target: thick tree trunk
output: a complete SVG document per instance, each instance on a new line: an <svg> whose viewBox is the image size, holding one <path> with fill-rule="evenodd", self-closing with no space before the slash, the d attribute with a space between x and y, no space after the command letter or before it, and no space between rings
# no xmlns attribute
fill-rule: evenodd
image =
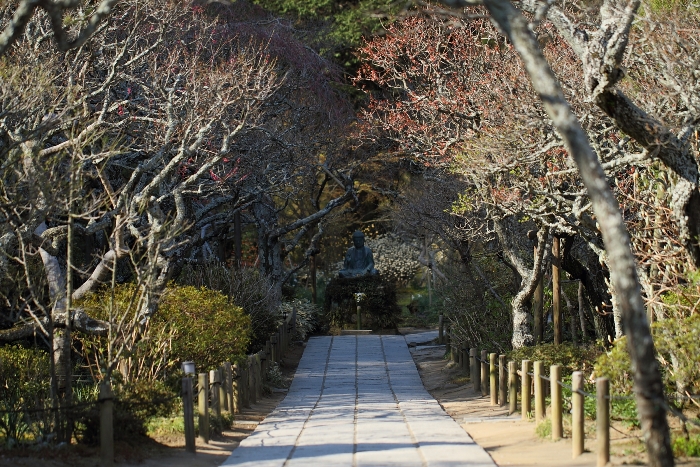
<svg viewBox="0 0 700 467"><path fill-rule="evenodd" d="M484 0L485 5L494 20L511 41L521 57L535 90L540 97L544 107L565 143L567 150L575 162L589 194L608 254L611 280L617 292L625 329L628 333L629 350L633 368L637 405L651 467L667 467L675 465L671 448L669 428L667 423L662 381L647 320L635 263L628 234L618 206L612 193L601 165L576 117L571 110L563 95L560 85L542 53L526 18L508 0Z"/></svg>

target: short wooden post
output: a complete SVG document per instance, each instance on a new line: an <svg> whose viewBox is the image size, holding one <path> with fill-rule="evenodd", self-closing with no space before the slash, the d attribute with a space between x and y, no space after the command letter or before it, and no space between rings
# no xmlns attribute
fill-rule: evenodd
<svg viewBox="0 0 700 467"><path fill-rule="evenodd" d="M242 395L241 399L242 403L242 407L250 407L249 386L249 379L248 370L246 367L242 367L240 371L241 371L241 375L239 381L239 390Z"/></svg>
<svg viewBox="0 0 700 467"><path fill-rule="evenodd" d="M543 361L534 361L534 373L535 419L536 424L538 424L546 419L546 414L544 380L542 377L544 373L544 365Z"/></svg>
<svg viewBox="0 0 700 467"><path fill-rule="evenodd" d="M198 373L198 412L199 438L205 443L209 444L209 374L205 373Z"/></svg>
<svg viewBox="0 0 700 467"><path fill-rule="evenodd" d="M271 341L271 350L270 363L276 362L278 361L277 342L277 337L276 335L272 335L270 339Z"/></svg>
<svg viewBox="0 0 700 467"><path fill-rule="evenodd" d="M459 363L458 358L459 360L459 357L457 351L458 345L456 342L454 334L450 333L450 344L451 342L450 349L451 361L455 363Z"/></svg>
<svg viewBox="0 0 700 467"><path fill-rule="evenodd" d="M257 393L256 395L258 400L262 399L263 395L263 378L261 360L261 356L259 352L254 355L254 361L256 369L256 387Z"/></svg>
<svg viewBox="0 0 700 467"><path fill-rule="evenodd" d="M230 362L225 362L223 367L224 369L224 375L226 390L226 400L225 409L229 411L230 413L234 413L233 388L233 381L232 366Z"/></svg>
<svg viewBox="0 0 700 467"><path fill-rule="evenodd" d="M249 355L248 360L248 366L247 370L248 374L248 395L250 402L254 404L257 403L257 392L256 383L257 379L255 374L256 370L254 363L253 357Z"/></svg>
<svg viewBox="0 0 700 467"><path fill-rule="evenodd" d="M522 360L521 371L521 418L526 421L531 411L531 378L529 374L531 365L531 360Z"/></svg>
<svg viewBox="0 0 700 467"><path fill-rule="evenodd" d="M505 355L499 355L498 360L499 367L498 371L499 377L499 405L503 407L507 406L507 399L508 393L507 380L506 365Z"/></svg>
<svg viewBox="0 0 700 467"><path fill-rule="evenodd" d="M461 358L461 368L464 372L468 372L470 368L469 367L469 355L468 348L463 346L460 352Z"/></svg>
<svg viewBox="0 0 700 467"><path fill-rule="evenodd" d="M583 388L583 372L577 371L572 373L572 387L573 391L572 396L572 458L576 458L584 452L584 396L581 392Z"/></svg>
<svg viewBox="0 0 700 467"><path fill-rule="evenodd" d="M489 377L488 356L488 352L485 350L481 350L481 386L482 396L487 396L489 389Z"/></svg>
<svg viewBox="0 0 700 467"><path fill-rule="evenodd" d="M444 316L441 312L439 315L439 328L438 341L438 345L440 345L444 343Z"/></svg>
<svg viewBox="0 0 700 467"><path fill-rule="evenodd" d="M182 380L182 392L183 408L186 450L188 452L195 453L196 451L194 420L193 393L193 382L191 377L184 377Z"/></svg>
<svg viewBox="0 0 700 467"><path fill-rule="evenodd" d="M517 411L517 367L515 361L508 361L508 370L509 401L509 416Z"/></svg>
<svg viewBox="0 0 700 467"><path fill-rule="evenodd" d="M560 384L561 378L561 367L558 365L552 365L550 368L550 384L551 404L552 440L556 441L562 438L563 434L562 409L563 404L562 397L562 388Z"/></svg>
<svg viewBox="0 0 700 467"><path fill-rule="evenodd" d="M463 363L462 358L461 347L458 343L453 347L456 354L455 362L457 363L460 368L462 367Z"/></svg>
<svg viewBox="0 0 700 467"><path fill-rule="evenodd" d="M211 407L217 419L221 419L221 405L220 394L219 390L221 382L220 375L218 370L210 370L209 374L210 386Z"/></svg>
<svg viewBox="0 0 700 467"><path fill-rule="evenodd" d="M598 378L596 381L596 389L597 407L596 411L597 439L597 467L603 467L607 465L610 459L610 436L609 429L610 409L609 386L609 382L608 378Z"/></svg>
<svg viewBox="0 0 700 467"><path fill-rule="evenodd" d="M226 391L226 381L225 372L222 364L217 371L219 375L220 382L219 383L219 402L221 411L228 411L228 397Z"/></svg>
<svg viewBox="0 0 700 467"><path fill-rule="evenodd" d="M478 353L478 349L474 348L470 348L470 378L473 385L473 389L475 393L480 393L480 383L479 366L477 358Z"/></svg>
<svg viewBox="0 0 700 467"><path fill-rule="evenodd" d="M357 305L356 314L357 330L361 330L362 329L361 320L361 307L359 304Z"/></svg>
<svg viewBox="0 0 700 467"><path fill-rule="evenodd" d="M241 396L239 386L240 371L237 364L233 364L232 367L231 393L232 401L232 413L236 414L240 413L241 407Z"/></svg>
<svg viewBox="0 0 700 467"><path fill-rule="evenodd" d="M490 396L490 403L493 407L498 405L498 375L496 366L497 358L497 353L490 353L489 356Z"/></svg>
<svg viewBox="0 0 700 467"><path fill-rule="evenodd" d="M109 381L103 381L100 385L98 398L100 406L100 455L102 467L112 467L114 464L113 407L113 392Z"/></svg>

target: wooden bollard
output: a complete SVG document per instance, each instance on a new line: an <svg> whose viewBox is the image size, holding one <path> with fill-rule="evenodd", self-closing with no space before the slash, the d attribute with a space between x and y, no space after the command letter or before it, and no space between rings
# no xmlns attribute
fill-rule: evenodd
<svg viewBox="0 0 700 467"><path fill-rule="evenodd" d="M597 467L603 467L608 464L610 457L610 434L609 430L610 422L610 409L609 386L609 382L608 378L598 378L596 381L596 393L597 405L596 409L597 441Z"/></svg>
<svg viewBox="0 0 700 467"><path fill-rule="evenodd" d="M219 385L219 402L221 411L228 411L228 397L226 391L226 380L225 373L223 365L219 367L218 372L220 380Z"/></svg>
<svg viewBox="0 0 700 467"><path fill-rule="evenodd" d="M182 380L182 392L183 408L185 437L185 447L187 452L194 453L196 452L194 420L193 393L193 382L191 377L184 377Z"/></svg>
<svg viewBox="0 0 700 467"><path fill-rule="evenodd" d="M580 392L583 388L583 372L577 371L572 373L572 458L576 458L584 452L584 395Z"/></svg>
<svg viewBox="0 0 700 467"><path fill-rule="evenodd" d="M209 375L210 385L210 389L211 407L217 419L221 419L221 409L220 388L221 380L220 375L218 370L210 370Z"/></svg>
<svg viewBox="0 0 700 467"><path fill-rule="evenodd" d="M444 316L441 312L441 314L439 314L439 328L438 341L438 345L440 345L444 343Z"/></svg>
<svg viewBox="0 0 700 467"><path fill-rule="evenodd" d="M465 373L469 371L470 370L469 365L469 349L466 347L462 347L461 352L460 350L461 358L461 368Z"/></svg>
<svg viewBox="0 0 700 467"><path fill-rule="evenodd" d="M209 443L209 374L205 373L198 373L198 410L199 438L205 443Z"/></svg>
<svg viewBox="0 0 700 467"><path fill-rule="evenodd" d="M272 335L270 339L271 343L271 347L270 362L271 364L278 361L277 341L277 337L276 335Z"/></svg>
<svg viewBox="0 0 700 467"><path fill-rule="evenodd" d="M249 376L248 367L242 367L241 370L241 377L239 381L239 389L242 394L242 399L243 407L250 407Z"/></svg>
<svg viewBox="0 0 700 467"><path fill-rule="evenodd" d="M561 367L558 365L552 365L550 368L550 384L551 406L552 440L556 441L562 438L563 434L562 409L563 404L562 397L562 389L559 383L561 380Z"/></svg>
<svg viewBox="0 0 700 467"><path fill-rule="evenodd" d="M499 367L498 371L499 377L499 405L504 408L507 404L508 389L507 385L506 360L505 361L506 355L499 355L498 358Z"/></svg>
<svg viewBox="0 0 700 467"><path fill-rule="evenodd" d="M529 374L531 365L530 360L522 360L521 373L521 409L522 419L527 421L531 408L531 378Z"/></svg>
<svg viewBox="0 0 700 467"><path fill-rule="evenodd" d="M233 390L233 381L232 366L230 362L225 362L223 366L224 371L224 375L226 390L226 400L225 409L229 411L230 413L234 413Z"/></svg>
<svg viewBox="0 0 700 467"><path fill-rule="evenodd" d="M263 393L263 378L261 361L261 357L260 353L256 353L254 357L254 361L256 369L256 387L257 393L256 395L258 400L262 399Z"/></svg>
<svg viewBox="0 0 700 467"><path fill-rule="evenodd" d="M487 396L489 389L489 375L488 358L488 354L486 350L481 350L481 386L482 396Z"/></svg>
<svg viewBox="0 0 700 467"><path fill-rule="evenodd" d="M535 419L536 425L545 420L546 416L545 394L544 385L545 380L541 377L544 375L544 365L543 361L534 361L534 377Z"/></svg>
<svg viewBox="0 0 700 467"><path fill-rule="evenodd" d="M508 361L508 368L509 376L508 374L509 398L509 416L517 411L517 367L515 361Z"/></svg>
<svg viewBox="0 0 700 467"><path fill-rule="evenodd" d="M231 393L232 401L232 413L236 414L240 413L241 407L241 401L239 387L239 383L240 371L237 364L233 364L232 367Z"/></svg>
<svg viewBox="0 0 700 467"><path fill-rule="evenodd" d="M248 360L248 393L250 402L254 404L257 403L257 391L256 384L257 380L255 375L256 369L254 363L253 357L249 355Z"/></svg>
<svg viewBox="0 0 700 467"><path fill-rule="evenodd" d="M99 388L99 394L98 398L100 407L100 455L102 467L111 467L114 463L114 449L113 406L113 394L110 382L103 380Z"/></svg>
<svg viewBox="0 0 700 467"><path fill-rule="evenodd" d="M473 389L476 394L481 393L480 384L480 377L479 370L480 366L477 358L478 353L478 349L474 348L470 348L470 378L473 385Z"/></svg>
<svg viewBox="0 0 700 467"><path fill-rule="evenodd" d="M498 405L498 375L496 366L497 358L497 353L489 353L489 376L490 382L490 403L493 407Z"/></svg>
<svg viewBox="0 0 700 467"><path fill-rule="evenodd" d="M457 351L458 345L455 340L455 336L451 333L450 339L450 343L451 343L450 347L451 361L455 363L459 363L459 357Z"/></svg>

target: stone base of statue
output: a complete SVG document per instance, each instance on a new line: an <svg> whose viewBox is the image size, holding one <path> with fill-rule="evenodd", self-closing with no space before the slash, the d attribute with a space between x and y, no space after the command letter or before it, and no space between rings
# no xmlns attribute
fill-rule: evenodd
<svg viewBox="0 0 700 467"><path fill-rule="evenodd" d="M357 329L357 307L356 294L360 293L364 295L359 303L361 312L361 325L363 329L382 330L396 330L402 314L400 308L397 304L395 284L384 279L381 275L376 275L348 278L333 278L325 289L324 311L327 322L331 327L339 329Z"/></svg>

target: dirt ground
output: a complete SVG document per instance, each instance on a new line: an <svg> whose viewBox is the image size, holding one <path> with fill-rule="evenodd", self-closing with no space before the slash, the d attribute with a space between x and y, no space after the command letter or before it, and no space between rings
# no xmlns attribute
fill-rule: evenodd
<svg viewBox="0 0 700 467"><path fill-rule="evenodd" d="M489 398L474 393L466 375L456 366L444 358L444 346L419 346L411 349L425 387L478 444L485 448L499 466L592 467L596 466L595 443L595 429L591 424L586 427L586 452L575 459L571 459L571 439L565 438L556 442L536 436L534 420L521 420L519 412L509 417L506 409L490 406ZM184 436L172 436L149 440L140 439L132 445L121 443L115 447L116 467L218 467L230 454L278 404L284 397L284 393L275 392L242 412L237 418L233 428L205 444L197 439L197 454L193 455L184 451ZM39 450L26 450L0 451L0 467L99 467L99 449L74 445L68 447ZM631 431L614 423L611 432L611 466L626 465L645 465L645 456L639 430ZM300 345L292 348L282 367L287 384L291 381L303 351ZM700 467L700 459L678 459L676 465L680 467ZM400 329L402 335L422 330Z"/></svg>
<svg viewBox="0 0 700 467"><path fill-rule="evenodd" d="M475 394L466 374L458 366L444 358L445 346L419 346L411 349L425 387L438 401L447 413L455 419L472 438L488 452L499 466L596 467L595 440L595 427L592 421L586 425L585 453L572 460L572 445L570 437L555 442L537 437L534 420L521 420L520 412L509 416L506 408L490 406L490 398ZM630 430L614 422L611 431L611 457L610 466L646 464L640 430ZM700 459L677 459L676 466L681 467L700 467ZM416 331L408 329L401 329L402 335Z"/></svg>
<svg viewBox="0 0 700 467"><path fill-rule="evenodd" d="M140 438L132 444L115 443L115 467L213 467L221 465L242 440L255 430L256 426L274 409L285 396L284 392L274 392L244 410L238 415L232 428L221 435L212 438L209 444L205 444L197 438L195 454L186 453L184 435L163 436L152 440L148 438ZM0 451L0 467L100 467L99 447L94 448L77 445L46 448L41 450L32 449L5 451ZM303 347L298 345L291 348L281 367L286 386L290 384L303 351Z"/></svg>

